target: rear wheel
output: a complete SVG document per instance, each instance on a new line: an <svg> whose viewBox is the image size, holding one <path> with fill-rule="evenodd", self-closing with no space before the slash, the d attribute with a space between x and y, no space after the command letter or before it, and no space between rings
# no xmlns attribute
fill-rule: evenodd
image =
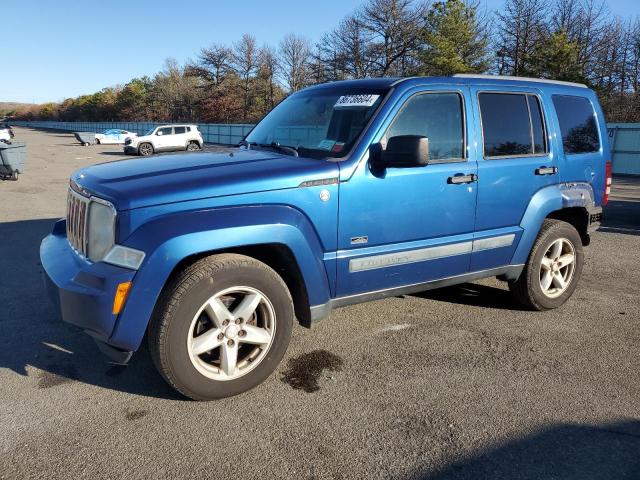
<svg viewBox="0 0 640 480"><path fill-rule="evenodd" d="M564 304L573 293L577 286L583 267L584 257L580 235L571 224L558 220L548 219L545 220L523 271L517 280L509 284L510 290L523 305L536 310L547 310L556 308Z"/></svg>
<svg viewBox="0 0 640 480"><path fill-rule="evenodd" d="M153 154L154 150L153 146L149 143L142 143L141 145L140 143L138 150L140 155L145 156L149 156Z"/></svg>
<svg viewBox="0 0 640 480"><path fill-rule="evenodd" d="M200 260L179 274L166 290L158 304L149 332L149 345L155 365L169 384L186 396L196 400L209 400L236 395L254 387L263 381L274 371L286 351L290 339L294 314L293 305L288 289L279 275L268 266L252 258L234 254L221 254Z"/></svg>
<svg viewBox="0 0 640 480"><path fill-rule="evenodd" d="M187 151L194 151L199 150L201 149L200 145L196 142L195 141L191 141L187 146Z"/></svg>

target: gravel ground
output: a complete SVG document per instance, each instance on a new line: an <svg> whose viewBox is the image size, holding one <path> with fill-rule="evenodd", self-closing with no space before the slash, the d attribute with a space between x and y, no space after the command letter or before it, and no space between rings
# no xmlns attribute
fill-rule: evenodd
<svg viewBox="0 0 640 480"><path fill-rule="evenodd" d="M197 403L180 398L158 377L145 351L136 354L128 367L109 366L88 337L57 321L42 286L37 247L56 219L64 215L66 188L70 173L79 166L123 158L118 146L80 147L70 134L16 128L17 140L28 144L28 170L18 181L0 183L0 478L217 478L228 476L251 478L332 478L543 479L640 478L640 326L640 179L618 178L604 228L593 235L580 285L568 304L553 312L535 313L521 310L509 297L505 284L491 280L339 309L311 330L297 327L283 364L263 385L241 396L212 403Z"/></svg>

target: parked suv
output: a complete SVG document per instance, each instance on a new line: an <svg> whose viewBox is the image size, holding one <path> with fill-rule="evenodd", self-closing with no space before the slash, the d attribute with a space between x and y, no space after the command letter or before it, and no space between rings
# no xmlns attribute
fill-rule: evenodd
<svg viewBox="0 0 640 480"><path fill-rule="evenodd" d="M127 154L135 154L145 156L149 156L156 152L185 150L189 151L200 150L204 144L203 138L196 125L161 125L152 129L143 136L126 138L124 142L124 152Z"/></svg>
<svg viewBox="0 0 640 480"><path fill-rule="evenodd" d="M497 276L527 308L542 311L562 306L574 292L581 274L590 232L598 226L612 181L604 119L595 93L581 84L483 76L456 76L445 78L379 79L337 82L312 87L291 95L268 114L232 152L165 157L100 164L79 170L71 176L67 214L42 243L40 253L51 295L61 308L63 319L85 330L115 362L125 363L146 336L155 365L168 383L191 399L206 400L234 395L258 385L273 372L287 349L295 319L307 327L345 305Z"/></svg>

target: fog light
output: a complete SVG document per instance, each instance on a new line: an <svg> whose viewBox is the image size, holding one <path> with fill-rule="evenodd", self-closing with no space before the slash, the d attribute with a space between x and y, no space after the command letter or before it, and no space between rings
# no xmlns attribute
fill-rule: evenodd
<svg viewBox="0 0 640 480"><path fill-rule="evenodd" d="M123 282L118 285L114 298L112 312L114 315L118 315L121 311L124 305L131 287L132 282Z"/></svg>

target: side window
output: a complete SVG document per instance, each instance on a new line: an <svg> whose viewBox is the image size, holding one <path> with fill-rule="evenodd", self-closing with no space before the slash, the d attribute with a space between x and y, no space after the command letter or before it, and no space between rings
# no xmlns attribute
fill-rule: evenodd
<svg viewBox="0 0 640 480"><path fill-rule="evenodd" d="M576 154L593 152L597 152L600 148L600 144L595 117L595 113L589 100L585 97L553 95L553 101L560 125L564 150L566 154Z"/></svg>
<svg viewBox="0 0 640 480"><path fill-rule="evenodd" d="M413 96L405 104L394 120L384 136L384 141L394 136L409 135L420 135L428 138L429 144L429 155L431 160L450 161L458 161L464 158L464 120L462 98L458 93L426 93Z"/></svg>
<svg viewBox="0 0 640 480"><path fill-rule="evenodd" d="M171 135L172 133L172 127L166 127L158 130L158 133L162 135L162 136Z"/></svg>
<svg viewBox="0 0 640 480"><path fill-rule="evenodd" d="M185 132L186 131L184 126L179 126L181 127L174 127L174 130L175 134L184 134Z"/></svg>
<svg viewBox="0 0 640 480"><path fill-rule="evenodd" d="M543 116L540 103L535 95L514 93L480 93L479 98L484 144L484 156L488 158L544 154L548 151Z"/></svg>

